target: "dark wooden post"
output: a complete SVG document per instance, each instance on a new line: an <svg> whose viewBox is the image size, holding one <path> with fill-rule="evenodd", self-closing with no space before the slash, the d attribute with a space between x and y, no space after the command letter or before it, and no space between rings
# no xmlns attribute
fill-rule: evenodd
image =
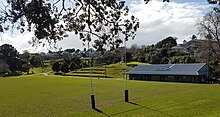
<svg viewBox="0 0 220 117"><path fill-rule="evenodd" d="M94 94L91 94L91 101L92 109L95 109L95 98Z"/></svg>
<svg viewBox="0 0 220 117"><path fill-rule="evenodd" d="M125 92L124 91L125 95L125 102L129 102L128 94L128 90L124 90Z"/></svg>

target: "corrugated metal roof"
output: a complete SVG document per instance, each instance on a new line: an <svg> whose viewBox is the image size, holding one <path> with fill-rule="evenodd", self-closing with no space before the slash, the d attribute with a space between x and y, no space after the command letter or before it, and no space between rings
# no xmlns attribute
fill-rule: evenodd
<svg viewBox="0 0 220 117"><path fill-rule="evenodd" d="M197 63L193 64L161 64L145 65L140 65L131 70L131 71L125 73L128 74L143 74L160 75L204 75L204 71L203 74L199 74L199 70L204 67L205 67L206 63Z"/></svg>

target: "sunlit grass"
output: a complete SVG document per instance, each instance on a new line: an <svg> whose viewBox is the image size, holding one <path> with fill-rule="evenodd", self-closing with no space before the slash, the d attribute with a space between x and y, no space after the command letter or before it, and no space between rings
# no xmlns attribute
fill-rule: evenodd
<svg viewBox="0 0 220 117"><path fill-rule="evenodd" d="M45 116L56 117L69 116L67 117L84 116L159 116L157 117L166 116L179 116L183 117L196 116L205 116L216 117L220 116L220 101L219 103L220 95L220 89L219 85L197 84L174 83L164 82L129 81L127 81L128 85L130 103L124 102L124 98L125 80L103 79L93 79L93 86L96 102L97 111L91 109L90 96L91 92L90 83L90 78L60 76L45 76L41 74L37 74L35 75L0 78L0 117L10 117L14 116L19 117L25 117L29 116L34 117L41 117Z"/></svg>
<svg viewBox="0 0 220 117"><path fill-rule="evenodd" d="M128 66L132 66L145 65L151 65L148 63L136 62L128 62L127 64Z"/></svg>

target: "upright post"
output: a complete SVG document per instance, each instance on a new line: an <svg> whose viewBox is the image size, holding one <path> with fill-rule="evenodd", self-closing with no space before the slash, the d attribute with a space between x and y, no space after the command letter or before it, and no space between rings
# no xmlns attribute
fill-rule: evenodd
<svg viewBox="0 0 220 117"><path fill-rule="evenodd" d="M92 76L91 63L91 56L89 48L89 40L88 43L88 50L89 54L88 52L89 58L90 63L89 61L90 73L90 80L91 94L91 101L92 109L95 109L95 96L93 92L93 87Z"/></svg>
<svg viewBox="0 0 220 117"><path fill-rule="evenodd" d="M94 94L91 94L91 101L92 109L95 109L95 98Z"/></svg>
<svg viewBox="0 0 220 117"><path fill-rule="evenodd" d="M125 88L124 92L125 98L125 102L129 102L128 92L127 81L127 77L126 73L124 73L125 77ZM125 50L124 61L126 66L125 71L126 72L127 65L126 54L126 38L124 44L125 42Z"/></svg>
<svg viewBox="0 0 220 117"><path fill-rule="evenodd" d="M128 90L125 90L125 102L129 102L128 94Z"/></svg>

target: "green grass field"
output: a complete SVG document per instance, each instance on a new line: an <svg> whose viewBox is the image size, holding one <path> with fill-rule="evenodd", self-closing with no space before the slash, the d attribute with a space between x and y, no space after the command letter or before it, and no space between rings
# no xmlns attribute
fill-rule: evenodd
<svg viewBox="0 0 220 117"><path fill-rule="evenodd" d="M130 103L124 102L124 97L125 81L118 79L99 79L95 78L93 79L95 99L96 99L96 106L97 110L91 110L90 97L91 92L90 83L90 78L71 77L63 76L45 76L36 74L34 75L26 75L14 77L0 78L0 117L64 117L87 116L95 116L93 117L102 116L130 116L169 117L178 116L182 117L201 116L220 117L220 85L174 83L164 82L129 81L127 82L129 91L129 97Z"/></svg>

